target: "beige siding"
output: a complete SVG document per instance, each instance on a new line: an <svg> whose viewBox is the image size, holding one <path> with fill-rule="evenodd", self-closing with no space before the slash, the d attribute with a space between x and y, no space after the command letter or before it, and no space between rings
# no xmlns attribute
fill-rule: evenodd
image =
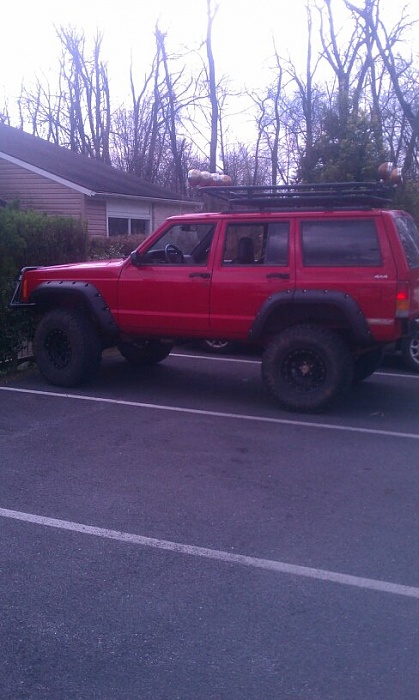
<svg viewBox="0 0 419 700"><path fill-rule="evenodd" d="M35 210L54 215L67 215L75 217L83 217L84 211L84 195L61 184L0 158L0 198L7 201L18 199L21 204L22 208Z"/></svg>
<svg viewBox="0 0 419 700"><path fill-rule="evenodd" d="M107 236L107 225L106 204L105 200L92 199L86 196L85 201L85 218L88 224L88 232L90 236L95 236L99 235L103 236Z"/></svg>
<svg viewBox="0 0 419 700"><path fill-rule="evenodd" d="M152 226L154 231L170 216L187 213L195 212L201 210L201 205L194 205L190 202L169 203L163 204L159 202L153 205L153 217Z"/></svg>
<svg viewBox="0 0 419 700"><path fill-rule="evenodd" d="M81 218L87 222L89 236L107 235L107 210L105 197L91 198L65 185L54 181L42 175L0 158L0 198L6 201L19 200L23 209L31 209L52 215L62 215ZM171 202L166 203L145 201L142 206L147 209L148 217L151 213L150 232L154 231L170 216L199 210L201 206L195 206L191 203ZM138 210L139 205L137 197L133 203L126 199L122 201ZM116 200L113 197L110 201L114 204Z"/></svg>

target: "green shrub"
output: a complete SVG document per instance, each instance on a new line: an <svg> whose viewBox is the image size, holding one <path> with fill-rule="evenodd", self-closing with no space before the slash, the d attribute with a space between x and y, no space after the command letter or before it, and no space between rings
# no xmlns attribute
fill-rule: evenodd
<svg viewBox="0 0 419 700"><path fill-rule="evenodd" d="M138 247L145 237L144 235L126 235L124 236L111 236L113 237L97 236L91 237L88 244L88 259L95 260L121 258L125 258L129 256L130 252Z"/></svg>
<svg viewBox="0 0 419 700"><path fill-rule="evenodd" d="M32 340L34 329L34 320L32 315L23 310L18 313L14 312L9 308L9 304L13 291L15 285L15 281L8 278L0 278L0 373L8 371L16 367L19 353L24 346Z"/></svg>
<svg viewBox="0 0 419 700"><path fill-rule="evenodd" d="M40 265L49 265L86 260L87 244L87 235L85 223L70 217L53 216L49 217L41 213L30 211L21 211L15 204L4 207L0 207L0 367L12 367L16 365L19 351L24 343L31 338L33 322L30 315L23 312L15 313L10 310L9 304L19 271L23 266Z"/></svg>
<svg viewBox="0 0 419 700"><path fill-rule="evenodd" d="M70 217L50 216L37 212L20 210L18 204L0 207L0 371L16 366L20 348L33 337L34 323L31 314L21 310L17 313L9 308L9 304L19 271L23 266L50 265L100 259L124 258L144 240L144 235L133 236L97 237L88 238L85 224Z"/></svg>

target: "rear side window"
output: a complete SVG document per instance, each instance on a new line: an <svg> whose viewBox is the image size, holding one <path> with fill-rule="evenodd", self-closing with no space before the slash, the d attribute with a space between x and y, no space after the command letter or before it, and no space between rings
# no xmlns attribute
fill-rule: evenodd
<svg viewBox="0 0 419 700"><path fill-rule="evenodd" d="M257 265L288 266L290 223L286 221L274 222L249 223L245 222L229 224L227 228L223 258L223 265Z"/></svg>
<svg viewBox="0 0 419 700"><path fill-rule="evenodd" d="M419 232L413 220L407 216L396 216L395 220L397 228L404 250L409 268L415 268L419 267Z"/></svg>
<svg viewBox="0 0 419 700"><path fill-rule="evenodd" d="M382 266L382 259L376 227L374 219L370 219L337 220L337 219L309 221L302 222L301 229L303 257L304 266L329 266L333 267L364 266Z"/></svg>

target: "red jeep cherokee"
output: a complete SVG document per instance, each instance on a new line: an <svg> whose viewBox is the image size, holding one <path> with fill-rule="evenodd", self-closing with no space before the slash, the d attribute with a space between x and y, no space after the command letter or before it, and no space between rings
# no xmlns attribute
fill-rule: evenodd
<svg viewBox="0 0 419 700"><path fill-rule="evenodd" d="M34 353L39 369L49 383L68 387L76 385L96 374L104 347L117 346L126 359L137 366L164 361L177 339L222 339L256 344L263 347L262 377L269 392L283 408L299 411L318 411L351 386L351 381L365 379L378 367L384 346L408 334L419 315L419 234L411 217L404 212L386 209L390 189L382 183L339 183L331 185L300 185L289 187L222 187L200 188L224 200L226 212L193 214L171 217L126 260L87 263L23 269L10 305L31 307L39 318L34 340Z"/></svg>

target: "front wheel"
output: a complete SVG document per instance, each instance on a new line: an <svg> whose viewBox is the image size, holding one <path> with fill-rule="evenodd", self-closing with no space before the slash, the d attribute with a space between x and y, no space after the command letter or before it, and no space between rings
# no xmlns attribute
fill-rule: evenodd
<svg viewBox="0 0 419 700"><path fill-rule="evenodd" d="M303 324L285 330L268 344L262 359L262 376L268 391L282 407L288 410L302 412L316 412L324 408L348 389L352 382L354 370L352 356L348 347L337 333L326 328L308 324Z"/></svg>
<svg viewBox="0 0 419 700"><path fill-rule="evenodd" d="M164 360L170 353L173 347L173 343L159 340L137 340L135 341L124 341L119 344L118 348L123 357L132 365L138 367L156 364Z"/></svg>
<svg viewBox="0 0 419 700"><path fill-rule="evenodd" d="M102 349L99 337L87 316L80 311L67 309L55 309L46 313L41 319L35 331L34 344L34 356L40 372L50 384L66 387L71 387L80 384L93 377L97 372L100 366Z"/></svg>

